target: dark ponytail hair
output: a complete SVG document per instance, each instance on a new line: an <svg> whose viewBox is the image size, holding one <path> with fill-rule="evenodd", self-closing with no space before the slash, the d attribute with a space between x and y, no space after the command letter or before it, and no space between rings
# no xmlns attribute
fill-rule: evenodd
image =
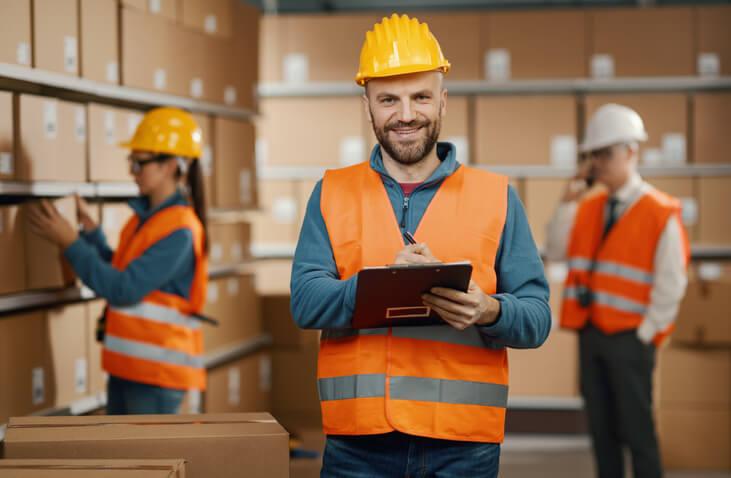
<svg viewBox="0 0 731 478"><path fill-rule="evenodd" d="M200 162L198 158L194 158L188 165L187 178L187 186L191 202L195 212L203 227L204 241L204 251L208 252L209 247L207 217L207 212L203 173Z"/></svg>

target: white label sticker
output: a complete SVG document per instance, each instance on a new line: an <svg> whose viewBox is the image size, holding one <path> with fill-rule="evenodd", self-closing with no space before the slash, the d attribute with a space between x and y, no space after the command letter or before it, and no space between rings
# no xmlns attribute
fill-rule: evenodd
<svg viewBox="0 0 731 478"><path fill-rule="evenodd" d="M204 92L204 84L202 78L193 78L190 83L190 96L197 99L202 97Z"/></svg>
<svg viewBox="0 0 731 478"><path fill-rule="evenodd" d="M205 17L204 22L204 31L211 34L216 33L218 29L217 26L217 18L215 14L210 14Z"/></svg>
<svg viewBox="0 0 731 478"><path fill-rule="evenodd" d="M227 280L227 291L230 297L231 296L237 296L239 293L239 280L235 278L232 278Z"/></svg>
<svg viewBox="0 0 731 478"><path fill-rule="evenodd" d="M272 371L271 358L268 356L261 356L259 363L259 386L260 390L264 392L268 392L271 390L272 376Z"/></svg>
<svg viewBox="0 0 731 478"><path fill-rule="evenodd" d="M559 167L574 167L577 162L577 142L575 137L570 135L556 135L551 138L550 155L552 165Z"/></svg>
<svg viewBox="0 0 731 478"><path fill-rule="evenodd" d="M39 405L45 402L45 391L44 368L39 367L32 369L32 405Z"/></svg>
<svg viewBox="0 0 731 478"><path fill-rule="evenodd" d="M549 264L547 269L547 273L549 281L553 283L564 283L567 277L568 273L568 267L566 263L558 262Z"/></svg>
<svg viewBox="0 0 731 478"><path fill-rule="evenodd" d="M192 389L188 391L188 413L193 414L200 414L202 410L202 395L200 390Z"/></svg>
<svg viewBox="0 0 731 478"><path fill-rule="evenodd" d="M650 166L657 166L661 164L663 159L663 153L661 149L657 148L646 148L642 154L642 160L645 165Z"/></svg>
<svg viewBox="0 0 731 478"><path fill-rule="evenodd" d="M674 163L686 163L686 138L684 134L678 133L667 133L662 136L662 148L664 161Z"/></svg>
<svg viewBox="0 0 731 478"><path fill-rule="evenodd" d="M591 65L592 77L596 79L602 79L613 78L615 74L614 61L612 55L606 54L596 54L592 56Z"/></svg>
<svg viewBox="0 0 731 478"><path fill-rule="evenodd" d="M154 88L158 90L164 90L167 84L166 79L166 69L159 68L154 71L154 79L153 77Z"/></svg>
<svg viewBox="0 0 731 478"><path fill-rule="evenodd" d="M213 283L208 285L207 292L207 301L212 304L214 304L218 302L219 296L219 291L218 284Z"/></svg>
<svg viewBox="0 0 731 478"><path fill-rule="evenodd" d="M84 394L87 392L88 372L87 362L86 358L77 358L75 362L75 376L74 380L75 388L75 392L78 394Z"/></svg>
<svg viewBox="0 0 731 478"><path fill-rule="evenodd" d="M17 63L21 65L30 66L31 62L31 50L29 42L19 42L16 49L16 59Z"/></svg>
<svg viewBox="0 0 731 478"><path fill-rule="evenodd" d="M232 367L228 369L228 399L229 405L236 406L240 405L240 371L238 367Z"/></svg>
<svg viewBox="0 0 731 478"><path fill-rule="evenodd" d="M14 175L14 159L12 154L7 152L0 152L0 174L5 175Z"/></svg>
<svg viewBox="0 0 731 478"><path fill-rule="evenodd" d="M720 56L716 53L699 53L697 60L698 75L705 77L716 77L720 76L721 70L721 65Z"/></svg>
<svg viewBox="0 0 731 478"><path fill-rule="evenodd" d="M56 139L58 132L57 105L56 101L50 100L44 101L44 108L43 121L44 123L43 128L47 139Z"/></svg>
<svg viewBox="0 0 731 478"><path fill-rule="evenodd" d="M290 197L277 197L272 206L272 216L275 222L279 224L294 224L297 218L297 210L298 210L296 201Z"/></svg>
<svg viewBox="0 0 731 478"><path fill-rule="evenodd" d="M489 49L485 55L485 78L491 81L506 81L510 79L511 75L511 57L510 52L506 49Z"/></svg>
<svg viewBox="0 0 731 478"><path fill-rule="evenodd" d="M106 78L108 82L115 83L119 83L119 68L117 62L108 62L106 66Z"/></svg>
<svg viewBox="0 0 731 478"><path fill-rule="evenodd" d="M212 149L210 145L207 144L203 146L201 162L203 173L205 177L211 177L213 174L213 154Z"/></svg>
<svg viewBox="0 0 731 478"><path fill-rule="evenodd" d="M698 270L698 275L701 280L708 281L714 281L718 280L722 277L723 273L723 268L719 263L711 262L704 262L699 265Z"/></svg>
<svg viewBox="0 0 731 478"><path fill-rule="evenodd" d="M469 160L469 143L467 137L463 136L451 136L453 137L448 137L444 140L453 144L456 149L456 158L459 163L464 164L468 164Z"/></svg>
<svg viewBox="0 0 731 478"><path fill-rule="evenodd" d="M135 133L138 126L142 119L142 115L132 113L134 114L129 114L127 121L128 135L131 136Z"/></svg>
<svg viewBox="0 0 731 478"><path fill-rule="evenodd" d="M161 4L161 0L148 0L148 8L151 13L160 13L162 9Z"/></svg>
<svg viewBox="0 0 731 478"><path fill-rule="evenodd" d="M240 171L239 178L239 182L240 202L245 205L251 204L252 200L252 177L250 169L245 169Z"/></svg>
<svg viewBox="0 0 731 478"><path fill-rule="evenodd" d="M77 38L72 36L64 36L64 67L66 72L71 73L77 73L78 67L78 57Z"/></svg>
<svg viewBox="0 0 731 478"><path fill-rule="evenodd" d="M224 90L224 100L225 104L230 106L236 104L237 100L237 89L232 86L226 86Z"/></svg>
<svg viewBox="0 0 731 478"><path fill-rule="evenodd" d="M75 108L75 134L77 142L82 143L86 142L86 112L85 107L80 106Z"/></svg>
<svg viewBox="0 0 731 478"><path fill-rule="evenodd" d="M698 217L698 206L697 202L695 198L688 197L680 198L681 204L681 216L683 224L687 226L693 226L697 223Z"/></svg>
<svg viewBox="0 0 731 478"><path fill-rule="evenodd" d="M357 164L364 160L365 152L365 142L362 137L348 136L349 137L342 138L340 142L340 156L339 161L341 166L349 166Z"/></svg>
<svg viewBox="0 0 731 478"><path fill-rule="evenodd" d="M262 138L257 138L255 145L255 159L257 167L260 170L268 163L269 153L268 143L266 139Z"/></svg>
<svg viewBox="0 0 731 478"><path fill-rule="evenodd" d="M111 111L105 111L104 116L104 126L105 142L109 145L114 145L117 143L116 138L116 117L115 112Z"/></svg>
<svg viewBox="0 0 731 478"><path fill-rule="evenodd" d="M308 72L309 68L308 59L307 55L300 53L292 53L287 55L283 59L283 71L284 81L287 83L303 83L308 81L309 76Z"/></svg>
<svg viewBox="0 0 731 478"><path fill-rule="evenodd" d="M221 244L219 243L214 243L211 245L210 254L211 260L214 262L221 262L223 259L223 248Z"/></svg>
<svg viewBox="0 0 731 478"><path fill-rule="evenodd" d="M240 243L237 242L231 245L231 250L230 254L231 256L231 260L234 262L239 262L242 260L243 256L243 251L242 247Z"/></svg>

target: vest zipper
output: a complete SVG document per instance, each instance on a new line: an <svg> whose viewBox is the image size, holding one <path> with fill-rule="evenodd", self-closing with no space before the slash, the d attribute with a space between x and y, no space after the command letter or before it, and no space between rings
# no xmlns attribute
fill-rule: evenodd
<svg viewBox="0 0 731 478"><path fill-rule="evenodd" d="M409 203L410 197L408 196L404 196L403 201L402 213L402 217L400 225L400 229L405 230L406 226L406 217L409 207Z"/></svg>

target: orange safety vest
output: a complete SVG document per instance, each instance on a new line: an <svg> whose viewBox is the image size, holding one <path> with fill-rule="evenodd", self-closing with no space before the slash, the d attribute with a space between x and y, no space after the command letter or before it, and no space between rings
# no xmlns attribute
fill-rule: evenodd
<svg viewBox="0 0 731 478"><path fill-rule="evenodd" d="M561 327L580 330L590 321L607 335L638 328L643 320L650 302L653 281L655 252L662 233L671 217L676 217L681 225L679 201L653 188L644 194L618 219L603 242L604 212L608 196L606 192L585 200L580 204L570 238L568 254L568 270L561 313ZM583 287L593 292L593 303L588 307L582 307L578 300L579 290ZM657 346L674 330L672 325L656 335L653 341ZM689 261L689 242L682 226L685 249L685 262Z"/></svg>
<svg viewBox="0 0 731 478"><path fill-rule="evenodd" d="M496 443L503 441L508 389L508 365L506 349L498 347L490 348L474 326L461 332L446 324L420 327L388 327L377 329L324 330L319 351L318 382L325 434L364 435L386 433L396 430L413 435L443 439ZM414 237L428 244L435 256L446 262L469 260L473 265L473 278L486 294L496 293L495 260L507 214L507 178L462 166L442 183L421 221ZM367 162L351 167L327 172L322 183L321 208L341 280L346 280L365 267L391 264L405 244L380 175Z"/></svg>
<svg viewBox="0 0 731 478"><path fill-rule="evenodd" d="M187 228L192 232L196 262L195 272L189 299L157 290L150 293L139 303L131 306L108 306L106 316L106 330L102 358L103 368L111 375L132 381L168 388L205 390L206 384L206 374L203 362L203 340L200 321L190 315L201 312L204 305L208 278L207 261L203 243L203 227L192 208L188 206L173 206L164 209L154 215L138 229L139 219L136 215L131 218L122 231L119 246L113 257L112 264L118 270L124 270L130 263L144 254L147 249L176 230Z"/></svg>

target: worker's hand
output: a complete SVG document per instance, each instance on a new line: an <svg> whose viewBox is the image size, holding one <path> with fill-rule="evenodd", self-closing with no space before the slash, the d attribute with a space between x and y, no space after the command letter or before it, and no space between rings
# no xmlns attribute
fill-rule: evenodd
<svg viewBox="0 0 731 478"><path fill-rule="evenodd" d="M442 262L435 258L428 247L425 243L417 243L419 244L408 245L397 254L394 264L416 264L437 263Z"/></svg>
<svg viewBox="0 0 731 478"><path fill-rule="evenodd" d="M68 248L79 236L72 226L58 211L50 202L43 200L36 204L29 205L27 211L31 232L50 241L64 249Z"/></svg>
<svg viewBox="0 0 731 478"><path fill-rule="evenodd" d="M424 305L431 308L444 320L453 327L459 330L463 330L473 325L490 325L496 321L500 313L500 302L482 291L475 281L471 280L466 293L454 289L434 288L428 293L422 296Z"/></svg>
<svg viewBox="0 0 731 478"><path fill-rule="evenodd" d="M593 174L591 159L582 159L579 163L576 174L567 184L562 197L562 202L572 202L581 200L590 188L587 181Z"/></svg>
<svg viewBox="0 0 731 478"><path fill-rule="evenodd" d="M76 205L78 222L82 226L84 231L91 231L95 230L99 225L93 220L89 204L77 194L74 195Z"/></svg>

